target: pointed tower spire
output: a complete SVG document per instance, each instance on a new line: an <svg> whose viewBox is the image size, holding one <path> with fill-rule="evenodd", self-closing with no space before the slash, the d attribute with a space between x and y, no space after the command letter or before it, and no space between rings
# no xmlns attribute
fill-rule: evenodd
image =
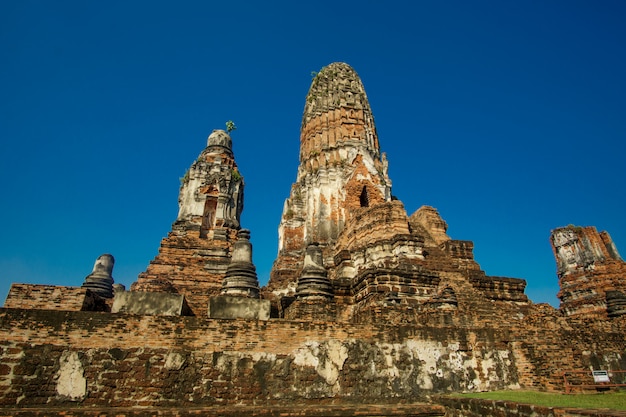
<svg viewBox="0 0 626 417"><path fill-rule="evenodd" d="M197 315L205 313L209 297L220 293L224 277L231 259L232 250L240 225L240 218L243 208L244 183L234 158L231 138L225 130L214 130L207 139L207 145L190 167L182 180L178 198L179 213L170 233L163 239L157 256L131 287L131 291L160 292L176 293L184 295L193 313Z"/></svg>
<svg viewBox="0 0 626 417"><path fill-rule="evenodd" d="M391 182L388 176L385 154L381 155L372 112L362 83L355 70L345 63L334 63L325 67L315 76L306 98L300 136L300 161L296 181L292 186L290 195L285 202L279 229L279 253L273 268L268 289L277 294L293 293L304 257L305 249L309 243L319 242L326 265L333 264L331 248L346 222L355 210L364 206L371 206L391 200Z"/></svg>

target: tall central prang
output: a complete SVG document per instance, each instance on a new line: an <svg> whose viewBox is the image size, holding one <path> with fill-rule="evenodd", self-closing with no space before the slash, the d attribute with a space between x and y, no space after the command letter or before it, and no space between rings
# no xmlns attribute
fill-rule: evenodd
<svg viewBox="0 0 626 417"><path fill-rule="evenodd" d="M373 116L362 82L354 70L346 63L333 63L323 68L314 78L306 98L300 136L300 160L296 179L285 202L279 228L279 247L268 285L263 291L263 297L271 299L280 316L292 319L306 318L336 320L388 320L380 311L394 311L395 318L418 311L423 314L441 309L459 311L459 318L467 319L486 305L492 315L497 301L499 310L526 308L528 300L524 293L525 281L520 279L487 276L474 259L472 242L451 239L447 234L447 224L433 207L423 206L409 216L400 200L391 197L391 187L386 156L381 153Z"/></svg>
<svg viewBox="0 0 626 417"><path fill-rule="evenodd" d="M377 134L371 109L362 83L355 70L345 63L331 63L316 74L306 98L300 136L300 161L296 180L285 203L279 227L279 252L272 271L269 288L283 293L295 290L297 275L302 266L306 247L311 243L319 243L326 262L332 262L332 246L355 209L391 200L391 182L388 176L386 158L380 151Z"/></svg>

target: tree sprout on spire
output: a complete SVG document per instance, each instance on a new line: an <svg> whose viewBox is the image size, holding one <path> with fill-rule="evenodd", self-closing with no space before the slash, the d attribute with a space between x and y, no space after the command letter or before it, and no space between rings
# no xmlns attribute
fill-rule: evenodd
<svg viewBox="0 0 626 417"><path fill-rule="evenodd" d="M233 131L237 129L237 128L235 124L232 120L228 120L226 123L226 129L229 134Z"/></svg>

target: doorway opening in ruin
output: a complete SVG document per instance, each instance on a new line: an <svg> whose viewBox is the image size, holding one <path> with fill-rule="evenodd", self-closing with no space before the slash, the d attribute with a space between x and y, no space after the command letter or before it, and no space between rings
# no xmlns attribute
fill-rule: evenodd
<svg viewBox="0 0 626 417"><path fill-rule="evenodd" d="M216 214L217 202L217 198L208 196L205 203L202 221L200 232L200 238L207 238L209 230L214 228Z"/></svg>
<svg viewBox="0 0 626 417"><path fill-rule="evenodd" d="M369 199L366 186L363 186L362 193L361 191L360 198L360 206L363 207L369 207Z"/></svg>

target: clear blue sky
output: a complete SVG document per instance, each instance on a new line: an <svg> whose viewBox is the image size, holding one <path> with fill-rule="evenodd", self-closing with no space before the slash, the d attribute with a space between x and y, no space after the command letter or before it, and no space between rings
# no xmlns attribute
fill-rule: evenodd
<svg viewBox="0 0 626 417"><path fill-rule="evenodd" d="M205 146L208 134L231 119L238 125L233 137L235 156L246 182L243 226L251 229L255 262L261 283L266 284L277 249L277 230L283 203L297 174L300 123L312 72L334 61L348 62L361 76L372 107L382 150L388 155L393 194L403 201L409 215L422 205L434 205L448 223L451 238L475 241L475 258L489 275L526 278L529 298L558 306L556 269L548 238L551 229L569 224L594 225L611 234L619 250L626 251L625 185L626 169L626 1L365 1L180 1L17 1L0 2L0 172L2 229L0 233L0 304L12 281L80 286L100 253L115 255L114 280L129 286L155 255L177 214L179 179Z"/></svg>

